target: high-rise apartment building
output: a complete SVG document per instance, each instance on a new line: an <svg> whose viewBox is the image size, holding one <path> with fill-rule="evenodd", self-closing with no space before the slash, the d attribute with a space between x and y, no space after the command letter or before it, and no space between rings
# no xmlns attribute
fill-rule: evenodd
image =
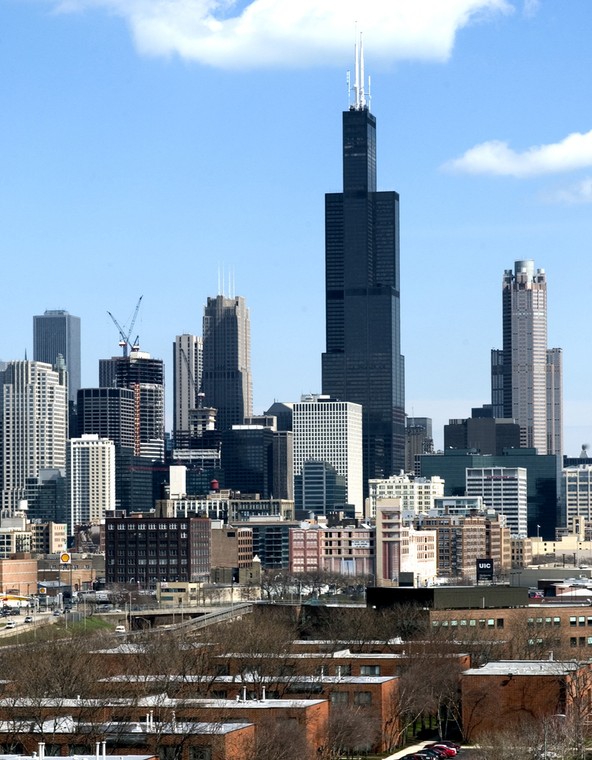
<svg viewBox="0 0 592 760"><path fill-rule="evenodd" d="M66 464L66 442L68 435L68 406L66 373L64 369L55 369L49 364L27 360L9 362L6 369L0 373L0 432L2 468L2 509L12 513L18 509L19 502L27 498L27 478L37 478L42 468L64 469Z"/></svg>
<svg viewBox="0 0 592 760"><path fill-rule="evenodd" d="M400 499L401 507L404 513L410 513L417 514L430 511L434 508L434 499L444 496L445 488L445 483L443 479L436 475L429 478L410 476L406 474L402 474L383 479L370 479L369 484L369 494L366 500L365 518L370 519L376 519L378 500L385 499Z"/></svg>
<svg viewBox="0 0 592 760"><path fill-rule="evenodd" d="M149 353L134 350L128 355L99 361L99 383L101 388L108 387L126 388L132 391L134 396L134 454L153 459L164 458L165 393L164 378L164 364L162 360L151 357Z"/></svg>
<svg viewBox="0 0 592 760"><path fill-rule="evenodd" d="M69 505L69 528L73 535L77 526L97 525L104 521L105 517L114 515L115 505L115 447L113 441L92 434L68 440L67 461L68 495Z"/></svg>
<svg viewBox="0 0 592 760"><path fill-rule="evenodd" d="M527 536L528 503L527 498L527 469L522 467L479 467L466 469L466 496L481 496L486 507L494 510L498 514L504 516L512 536L522 538Z"/></svg>
<svg viewBox="0 0 592 760"><path fill-rule="evenodd" d="M293 421L294 473L295 479L302 475L306 462L324 462L334 468L337 474L345 480L345 503L353 506L356 515L361 516L363 512L362 411L360 405L352 402L338 401L326 395L308 395L302 397L301 401L293 405ZM295 497L301 494L303 498L295 504L297 509L327 512L345 506L325 502L323 510L318 504L316 492L311 503L306 500L306 490L295 488Z"/></svg>
<svg viewBox="0 0 592 760"><path fill-rule="evenodd" d="M46 310L43 315L33 316L33 360L54 365L59 354L63 357L68 373L68 400L75 405L78 390L81 386L81 351L80 318L70 314L64 310Z"/></svg>
<svg viewBox="0 0 592 760"><path fill-rule="evenodd" d="M492 401L494 417L513 418L520 426L521 446L525 448L536 448L539 454L561 454L562 440L562 370L561 349L547 350L547 281L544 269L535 269L533 260L520 260L515 262L514 269L504 271L502 288L503 332L503 349L492 351Z"/></svg>
<svg viewBox="0 0 592 760"><path fill-rule="evenodd" d="M252 388L250 346L250 318L245 299L239 296L231 298L219 295L213 298L208 298L204 311L203 324L203 362L202 383L205 405L217 409L217 427L219 431L229 430L234 425L242 425L245 418L252 416Z"/></svg>
<svg viewBox="0 0 592 760"><path fill-rule="evenodd" d="M173 346L173 380L174 384L173 395L173 429L174 447L183 448L187 446L191 437L191 412L199 407L199 395L202 383L203 349L202 337L189 334L183 334L176 337Z"/></svg>
<svg viewBox="0 0 592 760"><path fill-rule="evenodd" d="M369 111L364 91L363 59L356 61L356 75L354 104L343 115L343 192L327 194L325 201L325 228L326 350L322 357L322 392L336 399L362 405L364 426L364 480L387 477L405 467L404 361L400 347L399 195L395 192L377 192L376 161L376 119Z"/></svg>

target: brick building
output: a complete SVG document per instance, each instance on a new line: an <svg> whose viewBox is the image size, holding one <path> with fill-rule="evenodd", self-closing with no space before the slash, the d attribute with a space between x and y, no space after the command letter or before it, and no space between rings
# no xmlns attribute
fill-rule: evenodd
<svg viewBox="0 0 592 760"><path fill-rule="evenodd" d="M584 727L591 717L592 679L592 664L588 663L529 660L507 660L489 663L479 668L469 669L462 674L461 681L463 731L466 738L473 741L484 735L499 731L501 726L516 731L532 728L546 719L560 716L581 722Z"/></svg>
<svg viewBox="0 0 592 760"><path fill-rule="evenodd" d="M211 534L210 519L201 517L172 518L174 517L133 516L127 517L108 518L105 525L106 563L105 573L107 584L123 584L136 583L139 587L155 589L158 581L201 581L209 575L211 556Z"/></svg>

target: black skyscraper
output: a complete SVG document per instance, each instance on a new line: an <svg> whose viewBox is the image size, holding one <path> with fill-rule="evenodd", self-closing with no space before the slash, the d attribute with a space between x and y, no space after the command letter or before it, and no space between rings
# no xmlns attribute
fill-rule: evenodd
<svg viewBox="0 0 592 760"><path fill-rule="evenodd" d="M326 350L322 358L322 392L338 399L363 405L364 480L388 476L404 468L405 459L404 360L400 350L399 195L395 192L376 192L376 119L368 110L363 89L363 56L356 63L355 103L343 116L343 193L326 194Z"/></svg>
<svg viewBox="0 0 592 760"><path fill-rule="evenodd" d="M68 396L71 404L76 404L77 392L81 385L81 353L80 318L70 314L64 310L46 310L43 315L33 316L33 360L55 365L58 354L62 354L68 373Z"/></svg>

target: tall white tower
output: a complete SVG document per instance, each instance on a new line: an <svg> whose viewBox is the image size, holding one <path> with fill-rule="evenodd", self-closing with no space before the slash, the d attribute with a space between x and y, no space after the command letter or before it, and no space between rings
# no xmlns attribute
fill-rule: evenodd
<svg viewBox="0 0 592 760"><path fill-rule="evenodd" d="M0 373L0 407L2 476L2 510L13 514L19 507L19 503L26 498L26 480L31 477L37 478L41 468L51 468L64 469L66 465L66 443L68 435L68 402L67 375L64 369L53 369L49 363L23 360L9 362L5 370Z"/></svg>
<svg viewBox="0 0 592 760"><path fill-rule="evenodd" d="M355 507L356 516L363 516L363 460L362 437L362 408L360 404L350 402L338 401L326 395L307 395L293 405L293 428L294 472L295 477L300 476L308 463L324 463L335 470L336 474L345 480L345 502ZM306 498L303 498L302 509L308 509Z"/></svg>
<svg viewBox="0 0 592 760"><path fill-rule="evenodd" d="M174 426L173 431L175 448L185 448L185 443L189 440L190 422L190 411L198 408L199 402L198 396L201 390L203 361L203 342L201 337L190 334L177 335L173 345L174 399Z"/></svg>
<svg viewBox="0 0 592 760"><path fill-rule="evenodd" d="M536 448L539 454L562 454L562 362L561 349L547 349L547 281L544 269L535 269L534 260L520 260L515 262L514 269L504 271L502 287L503 329L503 349L492 351L492 402L495 417L513 418L520 426L521 447Z"/></svg>
<svg viewBox="0 0 592 760"><path fill-rule="evenodd" d="M115 446L112 440L101 438L95 434L87 434L79 438L69 439L68 444L67 469L70 524L69 530L72 534L77 526L92 524L96 525L103 521L110 511L115 509Z"/></svg>

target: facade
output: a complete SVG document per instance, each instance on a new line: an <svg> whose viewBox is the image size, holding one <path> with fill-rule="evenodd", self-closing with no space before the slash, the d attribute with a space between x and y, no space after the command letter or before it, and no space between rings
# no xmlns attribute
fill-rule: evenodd
<svg viewBox="0 0 592 760"><path fill-rule="evenodd" d="M345 479L345 490L346 504L351 505L356 515L361 516L363 512L362 410L359 404L345 401L337 401L329 396L319 395L307 395L294 405L293 416L295 498L297 494L296 478L302 475L306 462L323 462L334 468L337 474ZM297 503L295 508L324 514L335 509L336 505L323 500L316 487L310 494L310 502L308 492L301 488L302 501ZM338 507L343 510L343 502Z"/></svg>
<svg viewBox="0 0 592 760"><path fill-rule="evenodd" d="M521 467L527 469L528 536L534 536L538 533L549 540L554 538L559 516L559 501L561 476L560 457L556 455L538 455L534 449L522 449L506 450L502 456L481 455L461 450L446 450L443 454L425 455L420 458L422 476L440 475L445 481L445 496L465 495L466 485L466 469L474 467Z"/></svg>
<svg viewBox="0 0 592 760"><path fill-rule="evenodd" d="M563 721L574 730L574 737L588 732L592 694L592 664L579 662L559 662L551 660L503 660L467 670L462 674L461 683L462 719L464 736L471 742L499 731L500 725L508 731L517 733L530 731L535 737L538 730L549 731L548 744L554 741ZM543 740L545 742L543 756L547 756L547 737L545 732Z"/></svg>
<svg viewBox="0 0 592 760"><path fill-rule="evenodd" d="M356 576L374 576L375 564L375 529L365 526L339 526L328 528L315 525L309 525L290 529L290 564L289 569L291 573L316 572L323 572Z"/></svg>
<svg viewBox="0 0 592 760"><path fill-rule="evenodd" d="M250 318L245 299L239 296L232 298L219 295L213 298L208 298L204 311L203 324L203 365L202 384L205 406L217 409L217 427L219 431L226 431L236 424L242 425L245 418L252 416L252 388L250 342Z"/></svg>
<svg viewBox="0 0 592 760"><path fill-rule="evenodd" d="M420 515L414 523L419 528L437 532L437 574L441 577L474 581L476 577L476 564L478 559L489 558L494 562L494 574L499 576L510 571L511 563L511 545L510 532L503 519L494 513L490 514L464 514Z"/></svg>
<svg viewBox="0 0 592 760"><path fill-rule="evenodd" d="M486 507L493 509L499 514L504 516L512 536L524 539L527 535L527 472L525 468L517 467L493 467L489 468L466 468L466 490L467 496L481 496Z"/></svg>
<svg viewBox="0 0 592 760"><path fill-rule="evenodd" d="M27 514L30 520L43 522L66 523L68 519L68 507L66 470L65 469L49 468L40 468L39 473L36 477L27 478L26 485Z"/></svg>
<svg viewBox="0 0 592 760"><path fill-rule="evenodd" d="M376 161L376 119L369 111L364 92L364 82L356 79L355 102L343 115L343 192L327 194L325 200L325 232L326 350L322 357L322 392L336 399L361 405L363 410L364 442L363 446L364 484L371 478L384 478L405 468L404 360L400 346L399 195L395 192L377 192Z"/></svg>
<svg viewBox="0 0 592 760"><path fill-rule="evenodd" d="M539 454L562 454L562 362L560 349L547 350L547 283L544 269L535 270L534 260L515 261L514 270L505 270L502 283L503 349L492 351L492 401L494 417L513 418L520 426L521 446L525 448L536 448Z"/></svg>
<svg viewBox="0 0 592 760"><path fill-rule="evenodd" d="M190 438L190 412L197 409L199 405L199 395L202 383L203 355L203 342L201 337L189 334L183 334L176 337L173 346L173 437L175 447L183 448L188 446Z"/></svg>
<svg viewBox="0 0 592 760"><path fill-rule="evenodd" d="M78 437L88 434L94 434L112 440L116 447L122 447L133 451L135 444L135 399L133 390L126 388L106 387L80 389L77 398L77 417Z"/></svg>
<svg viewBox="0 0 592 760"><path fill-rule="evenodd" d="M115 489L115 446L111 440L101 438L97 435L89 434L68 440L67 470L69 509L69 523L71 535L75 533L77 526L97 525L103 522L106 516L113 512L116 506Z"/></svg>
<svg viewBox="0 0 592 760"><path fill-rule="evenodd" d="M40 555L55 554L61 551L67 544L67 524L50 522L48 523L38 523L34 522L29 524L31 535L31 552L35 555Z"/></svg>
<svg viewBox="0 0 592 760"><path fill-rule="evenodd" d="M43 315L33 316L33 360L55 365L59 354L63 357L68 374L68 396L69 402L75 404L78 390L81 386L81 351L80 318L70 314L63 310L46 310Z"/></svg>
<svg viewBox="0 0 592 760"><path fill-rule="evenodd" d="M400 499L384 499L378 500L376 515L376 586L401 585L418 586L432 583L437 574L437 559L436 532L429 530L416 531L412 526L403 523Z"/></svg>
<svg viewBox="0 0 592 760"><path fill-rule="evenodd" d="M520 433L520 426L511 419L497 419L490 417L473 417L465 419L451 419L448 424L444 426L444 449L473 449L477 452L485 455L489 454L499 456L503 455L504 449L518 448L521 444Z"/></svg>
<svg viewBox="0 0 592 760"><path fill-rule="evenodd" d="M274 430L265 427L252 425L234 425L231 429L222 433L221 464L224 474L226 487L236 491L251 494L259 493L263 498L271 498L275 494L273 490L276 465L274 461Z"/></svg>
<svg viewBox="0 0 592 760"><path fill-rule="evenodd" d="M584 464L580 466L567 467L562 470L561 491L562 518L561 525L566 526L573 526L575 521L584 527L592 527L592 464Z"/></svg>
<svg viewBox="0 0 592 760"><path fill-rule="evenodd" d="M444 495L445 484L443 479L438 476L427 478L410 476L406 474L392 476L386 479L372 479L369 483L369 495L366 501L366 517L372 519L376 516L378 499L400 499L403 511L417 514L430 511L434 508L434 500Z"/></svg>
<svg viewBox="0 0 592 760"><path fill-rule="evenodd" d="M209 519L200 517L174 518L158 518L150 516L146 518L106 518L106 564L105 571L107 584L123 584L136 583L138 587L155 589L157 582L176 581L201 581L209 575L211 552L211 528Z"/></svg>
<svg viewBox="0 0 592 760"><path fill-rule="evenodd" d="M406 424L405 472L417 474L416 470L417 464L417 457L423 454L433 453L432 421L431 418L419 417L407 417Z"/></svg>
<svg viewBox="0 0 592 760"><path fill-rule="evenodd" d="M127 388L133 392L134 404L134 455L153 459L162 459L164 455L165 405L164 366L163 360L151 358L149 353L134 350L128 355L99 361L99 383L101 387Z"/></svg>
<svg viewBox="0 0 592 760"><path fill-rule="evenodd" d="M21 501L27 498L27 478L37 478L42 468L66 469L66 440L68 436L68 407L66 372L60 369L56 370L49 364L27 360L9 362L6 369L0 373L0 424L2 467L1 479L2 489L2 509L12 513L17 510Z"/></svg>

